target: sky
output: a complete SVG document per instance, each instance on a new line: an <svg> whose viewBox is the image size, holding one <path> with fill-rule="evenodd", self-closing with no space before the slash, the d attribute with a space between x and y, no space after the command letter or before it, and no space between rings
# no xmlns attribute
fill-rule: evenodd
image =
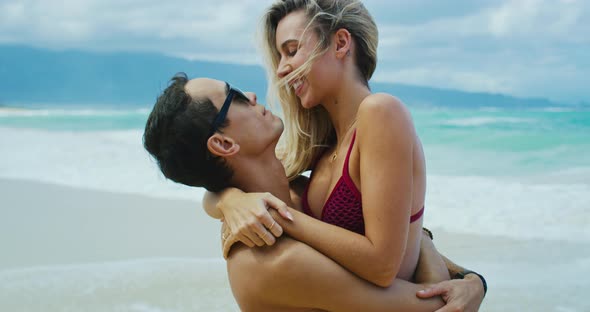
<svg viewBox="0 0 590 312"><path fill-rule="evenodd" d="M500 93L523 97L541 97L564 103L590 102L590 85L585 81L590 74L590 1L582 0L383 0L365 0L363 2L376 20L379 31L378 66L372 81L400 83L470 91ZM189 1L163 0L0 0L0 44L16 44L56 50L72 49L99 52L130 51L154 52L195 60L206 60L235 63L262 64L259 47L260 19L272 0L193 0Z"/></svg>

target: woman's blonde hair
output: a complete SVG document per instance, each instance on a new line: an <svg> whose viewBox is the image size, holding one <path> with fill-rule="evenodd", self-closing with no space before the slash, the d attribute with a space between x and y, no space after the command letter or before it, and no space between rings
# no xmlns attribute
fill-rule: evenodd
<svg viewBox="0 0 590 312"><path fill-rule="evenodd" d="M362 3L357 0L279 0L269 8L263 19L263 32L264 36L263 45L268 63L268 78L271 83L268 96L269 103L276 106L276 100L280 103L284 118L285 130L278 153L285 167L287 175L291 180L309 168L311 164L323 147L327 146L335 140L334 128L327 112L322 106L316 106L311 109L305 109L300 105L299 100L288 86L288 82L303 76L308 73L314 61L329 49L332 34L343 28L350 32L356 47L354 55L359 77L366 86L376 67L377 57L378 33L376 25L372 17ZM303 65L285 77L279 79L276 74L280 59L280 54L276 47L276 32L278 23L290 13L302 10L308 19L308 24L303 32L302 38L309 29L317 36L318 42L311 55Z"/></svg>

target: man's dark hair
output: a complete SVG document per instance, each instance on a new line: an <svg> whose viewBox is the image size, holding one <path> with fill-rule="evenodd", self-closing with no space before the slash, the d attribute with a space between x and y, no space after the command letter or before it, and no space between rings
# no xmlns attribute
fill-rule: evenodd
<svg viewBox="0 0 590 312"><path fill-rule="evenodd" d="M155 159L164 176L176 182L195 187L203 187L212 192L217 192L229 186L233 172L223 159L210 153L207 147L207 141L209 137L212 123L218 111L209 98L193 99L185 90L185 86L189 80L185 73L179 73L172 78L170 84L158 98L148 118L143 137L143 143L145 148ZM227 119L220 128L227 126Z"/></svg>

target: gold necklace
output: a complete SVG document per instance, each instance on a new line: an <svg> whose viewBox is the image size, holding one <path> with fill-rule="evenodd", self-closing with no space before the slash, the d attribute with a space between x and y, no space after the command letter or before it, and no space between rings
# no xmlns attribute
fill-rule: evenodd
<svg viewBox="0 0 590 312"><path fill-rule="evenodd" d="M348 127L343 136L343 140L338 144L337 145L335 151L330 158L330 163L332 163L337 159L338 155L337 153L340 147L340 145L343 141L344 143L344 137L346 137L346 136L356 122L356 118L355 118Z"/></svg>

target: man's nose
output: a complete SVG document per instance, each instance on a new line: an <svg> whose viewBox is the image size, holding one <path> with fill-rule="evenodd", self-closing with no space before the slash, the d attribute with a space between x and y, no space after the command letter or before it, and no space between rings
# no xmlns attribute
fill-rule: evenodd
<svg viewBox="0 0 590 312"><path fill-rule="evenodd" d="M256 105L257 103L257 97L255 93L253 92L245 92L245 94L248 98L251 105Z"/></svg>

